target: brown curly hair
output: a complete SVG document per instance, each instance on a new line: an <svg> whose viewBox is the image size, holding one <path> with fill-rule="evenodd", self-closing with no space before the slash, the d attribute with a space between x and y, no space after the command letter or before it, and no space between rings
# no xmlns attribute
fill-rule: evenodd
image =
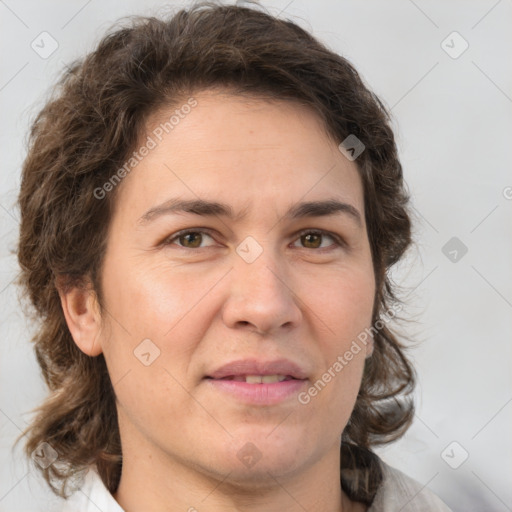
<svg viewBox="0 0 512 512"><path fill-rule="evenodd" d="M66 498L74 476L93 463L111 494L117 490L122 468L122 456L114 393L103 355L89 357L77 348L68 329L61 306L58 287L84 286L88 279L92 282L102 309L100 276L116 189L99 201L94 193L121 167L136 146L149 116L163 106L178 105L182 98L201 90L220 86L237 94L299 102L312 108L323 121L328 134L339 143L352 133L366 148L356 161L364 189L365 213L376 282L373 319L374 326L391 305L400 303L387 270L400 259L412 241L407 195L388 112L378 97L367 88L352 65L294 23L247 7L217 5L207 2L176 13L168 18L130 17L126 26L116 27L103 38L95 50L67 69L51 97L32 124L27 157L23 165L19 202L21 217L18 257L21 268L19 283L31 302L40 321L34 341L37 359L50 392L26 432L25 452L29 456L44 441L58 452L58 462L40 470L55 494ZM374 352L366 361L362 382L354 409L342 436L340 479L344 489L351 499L370 504L383 477L378 458L370 448L398 439L412 422L415 373L404 353L405 346L386 324L374 331Z"/></svg>

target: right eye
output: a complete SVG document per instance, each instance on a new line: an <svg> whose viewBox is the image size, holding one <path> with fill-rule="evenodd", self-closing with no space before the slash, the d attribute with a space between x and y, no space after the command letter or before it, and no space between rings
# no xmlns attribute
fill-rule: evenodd
<svg viewBox="0 0 512 512"><path fill-rule="evenodd" d="M205 236L213 240L213 238L206 232L202 230L195 229L186 229L188 230L183 230L176 233L167 238L163 241L163 245L168 246L173 245L177 245L182 248L187 249L200 249L208 246L201 247L201 244L204 240ZM179 242L179 244L175 244L175 240Z"/></svg>

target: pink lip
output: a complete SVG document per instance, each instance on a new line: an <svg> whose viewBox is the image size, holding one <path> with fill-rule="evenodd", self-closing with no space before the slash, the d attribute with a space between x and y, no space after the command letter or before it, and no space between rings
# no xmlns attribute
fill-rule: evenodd
<svg viewBox="0 0 512 512"><path fill-rule="evenodd" d="M270 405L277 404L295 395L306 385L308 372L297 364L285 359L270 361L261 361L254 359L232 361L220 367L205 378L207 384L217 391L226 393L245 403L257 405ZM230 377L252 375L277 375L285 375L290 379L273 383L250 383L229 379Z"/></svg>
<svg viewBox="0 0 512 512"><path fill-rule="evenodd" d="M206 382L214 389L218 391L227 393L239 400L245 403L257 405L270 405L277 404L293 396L303 388L307 381L294 379L273 383L269 383L253 384L245 382L231 380L213 379L207 379Z"/></svg>

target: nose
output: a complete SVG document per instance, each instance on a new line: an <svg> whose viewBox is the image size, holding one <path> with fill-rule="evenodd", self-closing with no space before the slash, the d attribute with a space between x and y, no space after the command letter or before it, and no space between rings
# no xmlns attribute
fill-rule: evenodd
<svg viewBox="0 0 512 512"><path fill-rule="evenodd" d="M299 307L300 301L293 289L293 280L276 254L269 250L264 250L256 260L250 263L236 255L233 269L230 273L230 284L229 295L225 302L222 313L224 322L230 328L265 334L276 333L280 330L290 330L300 324L302 313Z"/></svg>

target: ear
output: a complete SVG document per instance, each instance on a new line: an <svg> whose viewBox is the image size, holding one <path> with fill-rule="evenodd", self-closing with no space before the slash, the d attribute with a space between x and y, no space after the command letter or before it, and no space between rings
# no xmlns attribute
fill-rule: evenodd
<svg viewBox="0 0 512 512"><path fill-rule="evenodd" d="M57 278L57 289L59 294L64 315L69 329L75 343L82 352L92 357L97 356L103 352L100 340L101 322L101 316L96 294L90 281L83 285L65 286L63 277Z"/></svg>

